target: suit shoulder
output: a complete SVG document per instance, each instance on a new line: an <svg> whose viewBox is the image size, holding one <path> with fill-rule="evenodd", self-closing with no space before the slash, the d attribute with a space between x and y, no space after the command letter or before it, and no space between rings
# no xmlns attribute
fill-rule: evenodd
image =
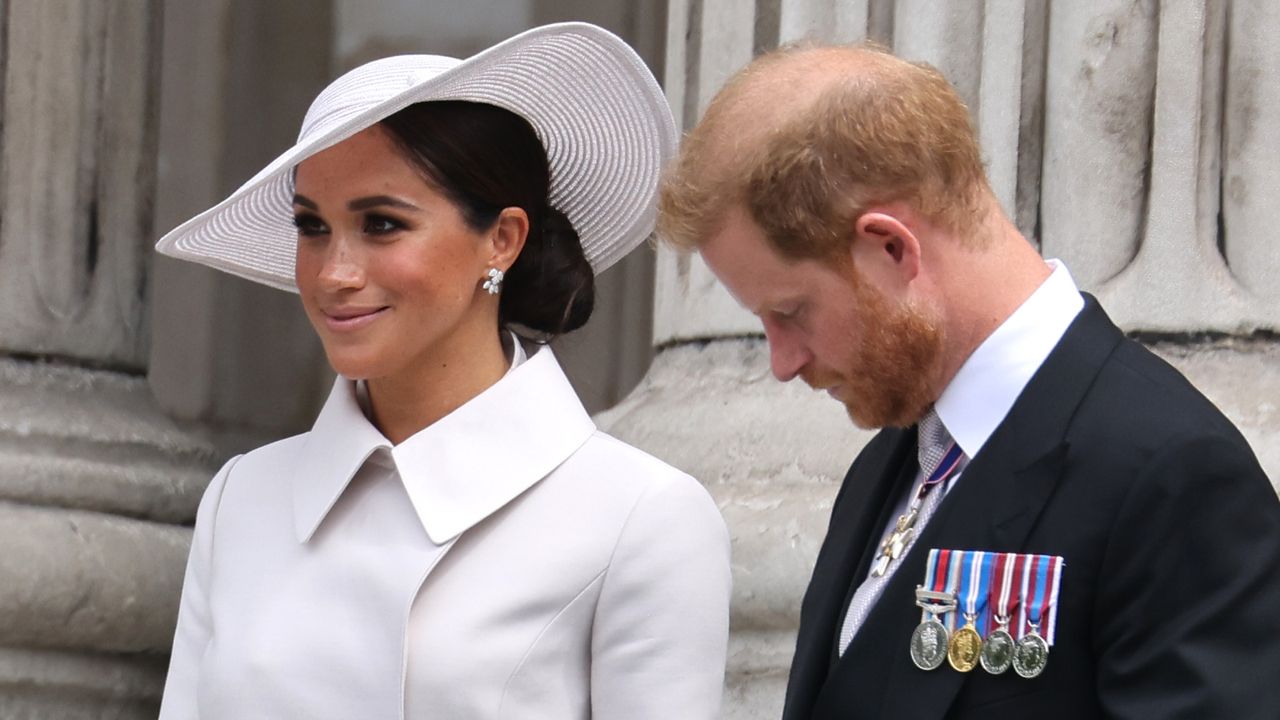
<svg viewBox="0 0 1280 720"><path fill-rule="evenodd" d="M1247 474L1265 477L1248 442L1231 421L1175 368L1135 341L1125 340L1101 369L1093 385L1085 395L1073 419L1067 438L1079 451L1073 456L1086 465L1097 481L1136 478L1160 458L1183 457L1211 451L1217 462L1248 469ZM1168 483L1178 483L1183 474L1163 480Z"/></svg>
<svg viewBox="0 0 1280 720"><path fill-rule="evenodd" d="M1126 339L1102 368L1094 385L1081 406L1081 414L1089 424L1118 438L1144 439L1152 443L1162 443L1181 438L1217 436L1244 444L1243 438L1228 418L1184 376L1175 368L1136 341Z"/></svg>

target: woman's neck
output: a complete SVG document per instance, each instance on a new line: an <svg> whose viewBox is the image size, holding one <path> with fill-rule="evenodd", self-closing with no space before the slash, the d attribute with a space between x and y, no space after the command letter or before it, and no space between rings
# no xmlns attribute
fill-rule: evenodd
<svg viewBox="0 0 1280 720"><path fill-rule="evenodd" d="M412 367L396 375L367 380L370 404L370 421L394 444L398 444L454 411L502 378L510 365L498 333L489 333L473 342L453 342L414 363Z"/></svg>

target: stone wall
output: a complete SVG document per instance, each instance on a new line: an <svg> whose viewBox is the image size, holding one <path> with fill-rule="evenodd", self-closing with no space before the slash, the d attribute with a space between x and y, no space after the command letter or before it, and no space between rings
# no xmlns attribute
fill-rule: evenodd
<svg viewBox="0 0 1280 720"><path fill-rule="evenodd" d="M932 62L956 84L974 116L995 192L1020 228L1046 255L1064 259L1084 288L1095 293L1118 322L1180 368L1241 427L1273 479L1280 478L1280 306L1280 247L1268 235L1280 222L1280 88L1280 52L1267 40L1280 30L1280 5L1255 2L1107 0L1086 3L1016 0L671 0L668 17L667 93L682 124L691 126L726 77L760 51L807 36L844 43L873 39L907 57ZM660 351L639 390L600 419L616 434L694 473L708 485L730 523L734 546L735 595L725 717L735 719L778 717L803 592L839 480L869 435L852 429L840 407L797 383L781 386L770 377L767 351L756 320L736 306L699 260L661 250L658 257L655 338Z"/></svg>
<svg viewBox="0 0 1280 720"><path fill-rule="evenodd" d="M174 620L191 519L210 470L208 449L181 432L154 404L144 376L148 359L147 276L155 186L156 88L160 34L158 3L150 0L63 0L59 2L0 2L0 379L0 711L0 717L56 720L155 717Z"/></svg>

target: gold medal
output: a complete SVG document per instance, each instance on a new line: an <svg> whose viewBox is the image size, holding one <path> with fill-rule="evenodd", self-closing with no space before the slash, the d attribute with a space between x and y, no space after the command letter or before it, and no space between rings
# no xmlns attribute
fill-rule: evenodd
<svg viewBox="0 0 1280 720"><path fill-rule="evenodd" d="M966 624L952 635L948 641L947 654L948 661L952 668L960 672L969 672L977 666L981 655L982 641L974 625L972 616L966 615Z"/></svg>

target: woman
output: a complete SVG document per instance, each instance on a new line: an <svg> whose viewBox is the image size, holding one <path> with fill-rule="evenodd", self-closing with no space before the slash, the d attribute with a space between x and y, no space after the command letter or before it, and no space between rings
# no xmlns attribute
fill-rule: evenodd
<svg viewBox="0 0 1280 720"><path fill-rule="evenodd" d="M527 352L510 328L543 340L581 326L591 311L594 277L651 231L657 174L674 144L673 124L657 85L625 43L595 27L568 23L530 31L463 62L434 56L391 57L353 70L321 93L309 111L298 143L227 200L162 238L158 249L278 287L296 289L339 378L312 431L231 459L212 481L199 509L161 718L711 718L718 710L726 642L729 583L727 534L714 505L696 480L596 430L546 346Z"/></svg>

